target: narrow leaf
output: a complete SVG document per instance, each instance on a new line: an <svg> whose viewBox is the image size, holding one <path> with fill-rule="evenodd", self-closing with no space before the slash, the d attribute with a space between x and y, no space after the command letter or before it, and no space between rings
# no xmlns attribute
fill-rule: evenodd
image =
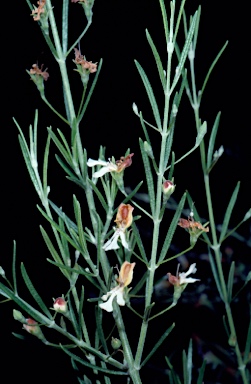
<svg viewBox="0 0 251 384"><path fill-rule="evenodd" d="M218 129L220 120L221 113L220 111L217 115L215 120L214 123L210 137L208 148L207 159L207 168L209 169L211 167L212 163L214 149L216 136L217 136Z"/></svg>
<svg viewBox="0 0 251 384"><path fill-rule="evenodd" d="M144 360L141 365L142 368L151 357L164 341L166 338L168 336L175 326L174 322L164 333L157 342L151 351Z"/></svg>
<svg viewBox="0 0 251 384"><path fill-rule="evenodd" d="M149 158L144 149L144 145L142 140L140 139L139 141L142 157L144 165L145 172L148 189L149 198L152 215L154 215L155 207L155 195L153 178L152 174L152 170L150 165Z"/></svg>
<svg viewBox="0 0 251 384"><path fill-rule="evenodd" d="M161 123L161 121L158 107L152 88L148 78L146 74L140 64L135 60L135 63L140 75L146 90L153 113L155 120L157 126L160 132L162 130Z"/></svg>
<svg viewBox="0 0 251 384"><path fill-rule="evenodd" d="M189 51L192 41L196 25L197 13L197 11L196 11L192 19L192 21L184 46L180 57L178 66L177 66L175 75L170 91L171 94L176 85L182 73L183 68Z"/></svg>
<svg viewBox="0 0 251 384"><path fill-rule="evenodd" d="M227 287L228 295L228 299L230 303L232 299L232 294L234 279L235 267L235 263L236 262L232 261L231 266L229 272Z"/></svg>
<svg viewBox="0 0 251 384"><path fill-rule="evenodd" d="M162 248L158 262L158 265L163 261L166 256L167 252L169 248L176 229L177 227L178 221L180 217L185 203L186 197L186 193L184 193L178 205L174 216L170 225L164 242Z"/></svg>
<svg viewBox="0 0 251 384"><path fill-rule="evenodd" d="M235 205L240 186L240 182L238 182L235 188L228 205L224 218L221 230L221 233L219 241L221 244L227 232L229 223L233 209Z"/></svg>
<svg viewBox="0 0 251 384"><path fill-rule="evenodd" d="M37 303L41 309L49 319L52 319L52 315L43 301L41 297L36 290L29 277L27 273L23 263L21 263L21 271L23 279L31 295Z"/></svg>
<svg viewBox="0 0 251 384"><path fill-rule="evenodd" d="M146 36L153 53L156 63L158 69L159 75L162 85L162 86L165 91L166 84L166 80L165 76L164 71L160 57L155 45L147 29L146 32Z"/></svg>
<svg viewBox="0 0 251 384"><path fill-rule="evenodd" d="M95 370L95 369L105 373L107 374L118 375L128 375L128 372L122 371L117 371L111 370L97 366L87 362L76 355L72 353L66 349L61 345L62 348L64 352L70 356L73 359L83 365ZM107 357L107 358L109 362L108 355Z"/></svg>
<svg viewBox="0 0 251 384"><path fill-rule="evenodd" d="M223 302L225 302L224 297L222 293L221 287L219 279L218 272L216 268L215 262L211 253L211 251L209 248L208 252L209 260L211 267L212 271L216 284L218 291Z"/></svg>

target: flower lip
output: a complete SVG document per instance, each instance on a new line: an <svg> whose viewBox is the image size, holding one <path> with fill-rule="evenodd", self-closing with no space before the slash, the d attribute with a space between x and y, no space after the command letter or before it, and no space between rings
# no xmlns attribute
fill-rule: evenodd
<svg viewBox="0 0 251 384"><path fill-rule="evenodd" d="M197 269L196 267L196 263L192 263L194 264L191 264L187 272L182 272L177 275L179 276L175 276L170 273L167 274L169 281L172 285L176 286L180 286L184 284L193 283L197 281L200 281L200 279L190 278L192 277L187 277L188 275L196 273Z"/></svg>
<svg viewBox="0 0 251 384"><path fill-rule="evenodd" d="M96 178L102 177L105 174L109 172L114 172L118 173L122 172L125 168L129 167L132 163L132 159L131 159L134 154L132 153L125 157L121 157L119 161L118 159L115 163L109 160L108 162L98 159L99 160L94 160L90 158L89 158L87 162L87 166L92 167L96 166L97 165L101 165L102 167L101 169L93 173L93 177Z"/></svg>
<svg viewBox="0 0 251 384"><path fill-rule="evenodd" d="M129 249L129 247L128 243L126 239L125 230L132 224L133 218L132 213L134 209L130 204L121 204L118 208L118 210L115 221L117 225L117 228L111 238L103 245L103 249L106 251L114 249L119 249L118 240L120 237L121 242L124 247L124 248Z"/></svg>
<svg viewBox="0 0 251 384"><path fill-rule="evenodd" d="M122 265L120 270L118 280L117 278L118 285L109 291L104 295L101 298L102 300L107 302L99 304L99 307L107 311L108 312L112 312L113 310L113 306L112 304L115 297L118 304L118 305L123 306L125 305L124 292L124 288L130 284L132 280L133 276L133 270L136 264L137 263L130 263L126 261L122 264Z"/></svg>

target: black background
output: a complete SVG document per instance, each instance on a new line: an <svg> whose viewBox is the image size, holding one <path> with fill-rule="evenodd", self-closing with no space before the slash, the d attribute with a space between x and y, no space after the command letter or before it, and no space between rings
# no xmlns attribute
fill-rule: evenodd
<svg viewBox="0 0 251 384"><path fill-rule="evenodd" d="M1 172L2 219L1 232L2 252L0 256L0 265L10 274L13 239L17 241L17 263L24 262L31 277L48 306L52 306L52 297L60 296L67 288L55 269L44 260L49 256L40 234L39 224L45 224L36 207L39 202L26 170L17 139L17 130L12 120L14 115L28 138L28 126L33 120L35 108L39 108L39 146L41 158L46 138L46 127L51 125L55 129L59 126L67 136L67 127L43 104L33 83L25 71L37 62L46 66L51 77L46 84L46 94L56 109L63 111L59 72L25 1L11 1L4 5L4 21L1 25L1 42L2 50L1 63L2 85L1 127L2 131ZM145 69L159 97L155 66L150 49L145 37L145 27L149 30L155 43L165 58L165 50L162 21L158 1L95 1L93 23L81 44L81 50L88 60L95 62L103 58L104 62L100 78L81 128L84 133L83 143L90 157L97 158L100 143L107 148L107 156L118 158L123 155L128 147L134 152L133 165L126 176L128 185L133 187L143 178L138 139L141 134L140 124L131 107L134 101L150 120L150 107L145 96L143 86L133 61L137 59ZM248 58L250 47L248 36L249 26L243 10L226 1L216 2L202 1L202 16L196 60L197 85L199 90L209 66L225 42L229 39L229 45L213 72L202 101L201 118L211 127L218 111L222 111L220 130L216 146L224 145L225 152L212 178L217 223L221 222L225 207L238 180L242 182L239 202L235 211L236 224L250 207L250 126L249 112L250 62ZM0 380L4 383L20 380L35 380L67 383L74 382L69 360L63 353L54 351L29 338L25 342L15 339L11 332L22 333L20 323L13 320L12 311L15 306L12 302L0 305L1 371L9 375ZM199 162L199 153L175 168L175 177L177 200L185 189L189 189L202 216L206 217L204 194ZM76 193L79 199L82 192L66 180L64 175L54 158L53 147L50 160L49 184L51 188L51 199L71 212L72 193ZM184 96L178 118L175 145L177 157L193 146L195 138L195 126L192 112ZM71 29L70 38L71 44L85 26L85 19L78 4L70 4ZM81 86L78 74L72 72L72 88L75 96L80 98ZM194 12L200 2L187 0L187 13ZM30 300L19 273L19 285L24 298ZM60 2L53 3L56 13L60 13ZM245 247L247 266L250 258L249 249ZM242 233L248 237L248 224ZM153 141L157 143L157 135L153 134Z"/></svg>

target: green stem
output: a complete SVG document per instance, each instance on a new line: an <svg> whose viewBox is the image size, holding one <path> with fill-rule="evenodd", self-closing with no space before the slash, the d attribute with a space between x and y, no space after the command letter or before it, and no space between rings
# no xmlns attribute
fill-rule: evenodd
<svg viewBox="0 0 251 384"><path fill-rule="evenodd" d="M165 170L164 163L168 133L168 122L170 103L171 66L173 50L174 47L172 39L173 35L173 27L174 5L171 8L170 29L169 40L167 47L168 58L167 62L165 98L164 115L161 137L161 147L159 163L159 171L157 175L157 188L155 210L153 224L154 222L151 258L149 268L149 275L146 286L146 290L145 311L151 303L153 291L155 271L158 266L156 262L158 246L160 224L161 220L160 217L162 194L162 190L163 178ZM141 362L148 326L148 321L143 321L140 334L135 360L135 366L139 369Z"/></svg>
<svg viewBox="0 0 251 384"><path fill-rule="evenodd" d="M64 92L65 96L65 100L67 104L66 109L69 111L70 123L71 128L76 117L70 87L66 65L66 56L63 52L61 45L57 27L51 2L51 0L47 0L48 12L50 23L51 28L54 41L57 53L57 55L56 59L59 65L60 70L61 74Z"/></svg>
<svg viewBox="0 0 251 384"><path fill-rule="evenodd" d="M231 338L234 342L235 353L237 358L239 370L244 384L248 384L248 381L245 370L245 365L243 361L239 346L237 339L237 336L232 313L228 298L226 282L224 277L221 260L220 244L218 242L212 202L210 186L209 180L209 176L206 169L206 165L205 146L203 139L200 145L201 162L204 176L204 180L206 195L208 210L210 225L212 236L213 243L211 247L214 251L218 274L227 316L230 330L230 334ZM198 133L201 123L199 116L199 104L198 100L195 80L194 59L194 52L191 52L190 59L190 66L192 83L193 103L192 105L194 110L195 115L196 127Z"/></svg>
<svg viewBox="0 0 251 384"><path fill-rule="evenodd" d="M128 371L133 383L136 384L140 384L142 383L140 378L138 366L135 364L130 346L127 336L121 312L119 307L116 301L113 305L113 316L115 320L119 334L120 339L123 347L124 358L126 361L128 365Z"/></svg>

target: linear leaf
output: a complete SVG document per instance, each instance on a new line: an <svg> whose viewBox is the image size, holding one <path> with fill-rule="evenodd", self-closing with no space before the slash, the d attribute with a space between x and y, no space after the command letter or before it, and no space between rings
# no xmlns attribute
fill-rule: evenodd
<svg viewBox="0 0 251 384"><path fill-rule="evenodd" d="M29 277L23 263L21 263L21 271L23 279L31 295L37 303L41 309L49 319L52 319L52 315L43 301L41 297L36 290Z"/></svg>
<svg viewBox="0 0 251 384"><path fill-rule="evenodd" d="M224 218L221 230L221 233L219 241L221 243L223 240L227 232L229 223L234 206L236 202L236 201L240 186L240 182L237 182L237 184L232 195L227 208Z"/></svg>
<svg viewBox="0 0 251 384"><path fill-rule="evenodd" d="M13 281L14 293L18 294L17 293L17 288L16 271L16 241L13 241L13 253L12 270L12 275Z"/></svg>
<svg viewBox="0 0 251 384"><path fill-rule="evenodd" d="M160 346L173 329L175 326L174 322L164 333L157 342L151 351L144 360L141 365L142 368L151 357Z"/></svg>
<svg viewBox="0 0 251 384"><path fill-rule="evenodd" d="M201 99L203 94L208 81L212 71L213 71L214 68L220 57L227 46L228 45L228 41L226 41L226 42L220 51L211 65L208 71L204 81L203 84L201 91L199 93L199 98L198 102L200 103Z"/></svg>
<svg viewBox="0 0 251 384"><path fill-rule="evenodd" d="M199 374L198 379L196 384L203 384L204 380L203 382L204 374L207 362L208 361L204 360L203 361L202 365L199 370Z"/></svg>
<svg viewBox="0 0 251 384"><path fill-rule="evenodd" d="M155 195L153 178L152 174L152 170L150 165L149 158L144 149L144 145L142 140L140 138L139 142L145 171L147 184L148 188L149 199L151 208L152 215L154 214L155 208Z"/></svg>
<svg viewBox="0 0 251 384"><path fill-rule="evenodd" d="M73 359L83 365L95 370L98 370L107 374L118 375L128 375L128 372L122 371L117 371L111 370L97 366L87 362L76 355L72 353L66 349L61 345L62 348L64 352L70 356ZM108 362L109 362L109 358L107 357Z"/></svg>
<svg viewBox="0 0 251 384"><path fill-rule="evenodd" d="M223 302L225 302L224 297L222 293L221 286L219 279L218 272L216 268L215 262L211 253L211 251L209 248L208 252L209 260L211 267L212 271L216 284L218 291Z"/></svg>
<svg viewBox="0 0 251 384"><path fill-rule="evenodd" d="M246 364L250 361L250 357L251 341L251 315L250 317L249 326L247 334L246 344L245 347L243 363Z"/></svg>
<svg viewBox="0 0 251 384"><path fill-rule="evenodd" d="M164 90L165 90L166 84L166 79L164 73L164 71L160 57L155 45L147 29L146 30L146 36L153 53L155 59L159 74L160 79Z"/></svg>
<svg viewBox="0 0 251 384"><path fill-rule="evenodd" d="M172 86L171 87L170 92L171 94L176 85L182 73L183 68L189 51L192 41L196 25L197 13L197 11L196 11L192 19L192 21L184 46L180 57L178 67L177 65L175 76L173 80Z"/></svg>
<svg viewBox="0 0 251 384"><path fill-rule="evenodd" d="M217 115L215 120L214 123L210 137L208 148L207 161L207 168L209 169L211 167L213 155L214 149L215 141L217 134L218 129L220 120L221 113L220 111Z"/></svg>
<svg viewBox="0 0 251 384"><path fill-rule="evenodd" d="M174 234L177 227L178 221L180 217L185 203L186 197L186 193L184 193L178 205L174 216L168 230L162 249L160 255L158 262L158 265L163 261L165 257L170 245Z"/></svg>
<svg viewBox="0 0 251 384"><path fill-rule="evenodd" d="M161 121L158 107L152 88L148 78L145 72L139 63L135 60L135 63L140 75L146 90L152 109L156 124L160 132L162 130L161 123Z"/></svg>
<svg viewBox="0 0 251 384"><path fill-rule="evenodd" d="M227 284L228 298L228 299L230 303L232 299L232 294L234 279L235 266L235 262L233 261L232 260L231 266L229 272L228 280Z"/></svg>
<svg viewBox="0 0 251 384"><path fill-rule="evenodd" d="M88 179L88 181L92 188L96 194L103 207L106 212L108 211L108 206L103 197L103 196L99 190L96 186L92 181L91 179Z"/></svg>
<svg viewBox="0 0 251 384"><path fill-rule="evenodd" d="M132 225L133 233L135 237L138 247L140 251L140 253L143 259L147 264L148 262L148 261L144 247L143 243L141 239L140 234L137 227L133 221Z"/></svg>

